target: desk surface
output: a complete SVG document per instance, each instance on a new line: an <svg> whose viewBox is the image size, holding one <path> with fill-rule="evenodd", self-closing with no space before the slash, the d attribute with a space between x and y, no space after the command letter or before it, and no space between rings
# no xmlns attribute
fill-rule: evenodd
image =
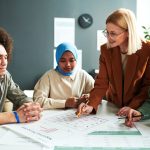
<svg viewBox="0 0 150 150"><path fill-rule="evenodd" d="M5 150L17 150L21 149L22 150L26 149L31 150L35 149L38 150L96 150L100 149L107 150L113 150L117 148L121 150L123 149L134 150L141 150L150 149L150 120L145 121L136 123L135 128L129 128L123 125L124 120L119 120L117 116L115 115L118 110L113 104L103 101L101 105L97 114L96 115L82 116L78 119L75 115L75 110L47 110L43 112L43 116L39 121L26 124L21 124L5 125L0 127L0 133L1 137L0 144L0 149Z"/></svg>

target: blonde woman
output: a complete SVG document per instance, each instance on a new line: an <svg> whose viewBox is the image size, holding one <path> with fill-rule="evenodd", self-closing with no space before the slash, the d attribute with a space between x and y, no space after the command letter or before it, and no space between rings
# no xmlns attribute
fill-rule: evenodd
<svg viewBox="0 0 150 150"><path fill-rule="evenodd" d="M98 106L101 102L104 96L106 96L107 101L114 103L119 109L117 115L122 116L126 116L129 109L135 109L139 108L142 104L148 97L148 89L150 85L150 43L144 42L139 34L137 27L135 16L132 11L122 8L115 11L107 17L106 23L106 27L105 34L107 38L107 43L101 46L101 52L99 64L99 73L96 79L94 89L90 92L89 103L86 105L82 103L79 107L77 112L83 114L96 113Z"/></svg>

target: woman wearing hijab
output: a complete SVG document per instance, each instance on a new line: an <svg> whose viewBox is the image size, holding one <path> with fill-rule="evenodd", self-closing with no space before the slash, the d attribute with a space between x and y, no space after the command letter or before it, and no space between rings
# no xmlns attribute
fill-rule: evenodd
<svg viewBox="0 0 150 150"><path fill-rule="evenodd" d="M77 64L78 58L78 54L76 46L73 45L69 43L61 43L56 49L56 59L57 65L55 69L52 69L46 72L39 80L35 86L34 91L33 97L34 101L39 102L41 106L45 109L58 108L77 108L80 103L82 102L86 102L89 93L94 86L94 79L87 72L82 69L79 68Z"/></svg>

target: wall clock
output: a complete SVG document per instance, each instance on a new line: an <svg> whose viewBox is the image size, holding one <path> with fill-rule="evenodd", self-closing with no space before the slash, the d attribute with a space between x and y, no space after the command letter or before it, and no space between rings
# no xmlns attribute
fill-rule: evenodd
<svg viewBox="0 0 150 150"><path fill-rule="evenodd" d="M93 22L93 19L91 15L89 14L81 14L78 19L78 24L79 22L80 27L85 28L87 28L91 26Z"/></svg>

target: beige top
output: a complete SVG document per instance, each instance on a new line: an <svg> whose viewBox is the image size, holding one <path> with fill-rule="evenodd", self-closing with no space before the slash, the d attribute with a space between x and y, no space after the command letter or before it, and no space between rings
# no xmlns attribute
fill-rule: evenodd
<svg viewBox="0 0 150 150"><path fill-rule="evenodd" d="M72 97L77 97L77 98L81 97L82 94L88 94L94 86L94 79L85 71L79 68L75 75L69 76L64 76L59 73L53 69L44 74L35 86L34 91L33 97L34 101L39 102L43 108L64 108L65 106L66 99Z"/></svg>
<svg viewBox="0 0 150 150"><path fill-rule="evenodd" d="M122 64L123 71L123 75L124 75L127 62L127 58L128 58L126 54L121 54Z"/></svg>

